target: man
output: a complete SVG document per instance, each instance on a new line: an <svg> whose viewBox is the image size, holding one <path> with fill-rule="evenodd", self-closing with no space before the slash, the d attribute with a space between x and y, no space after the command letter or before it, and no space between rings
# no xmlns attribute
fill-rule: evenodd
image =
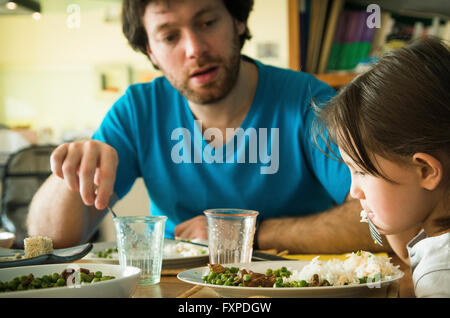
<svg viewBox="0 0 450 318"><path fill-rule="evenodd" d="M345 166L323 154L311 140L309 132L314 116L309 107L310 103L326 101L335 93L331 88L307 74L266 66L239 53L249 34L246 22L254 1L200 0L147 1L125 0L123 6L124 32L132 47L146 54L154 66L161 70L164 76L150 83L133 85L114 105L91 140L64 144L55 150L51 160L54 173L36 194L31 207L28 222L30 235L42 234L52 237L56 246L72 245L87 240L104 215L100 213L116 195L121 198L128 192L137 177L143 177L151 200L151 214L167 214L166 237L178 236L186 238L207 238L206 222L202 212L209 208L240 208L258 210L263 218L256 240L261 248L287 248L292 252L346 251L372 246L365 226L359 224L360 203L350 202L329 211L316 214L346 200L350 186L349 174Z"/></svg>

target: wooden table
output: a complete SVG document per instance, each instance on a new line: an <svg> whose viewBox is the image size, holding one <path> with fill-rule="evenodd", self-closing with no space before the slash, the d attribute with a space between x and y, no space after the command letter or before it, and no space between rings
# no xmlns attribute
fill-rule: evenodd
<svg viewBox="0 0 450 318"><path fill-rule="evenodd" d="M218 296L213 290L207 287L200 288L195 285L185 283L177 279L176 275L171 270L170 276L166 270L166 274L162 275L160 283L156 285L148 286L138 286L133 295L136 298L175 298L181 296L185 298L189 297L194 298L214 298ZM395 295L399 297L414 297L413 285L409 268L395 255L391 255L393 264L400 265L400 269L406 274L397 284L398 289L395 290ZM192 290L192 294L188 291Z"/></svg>

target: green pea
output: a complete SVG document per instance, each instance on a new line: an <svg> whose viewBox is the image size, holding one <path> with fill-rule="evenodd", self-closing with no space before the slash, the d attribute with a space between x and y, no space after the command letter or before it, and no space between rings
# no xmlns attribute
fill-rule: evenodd
<svg viewBox="0 0 450 318"><path fill-rule="evenodd" d="M247 282L251 280L251 276L248 274L244 274L243 279L243 281Z"/></svg>
<svg viewBox="0 0 450 318"><path fill-rule="evenodd" d="M59 286L64 286L66 285L66 281L62 278L59 278L56 283L58 287Z"/></svg>
<svg viewBox="0 0 450 318"><path fill-rule="evenodd" d="M88 274L81 272L80 275L81 281L84 282L88 282L88 283L92 281L92 278Z"/></svg>
<svg viewBox="0 0 450 318"><path fill-rule="evenodd" d="M213 279L216 278L217 275L218 274L212 271L209 273L209 279Z"/></svg>
<svg viewBox="0 0 450 318"><path fill-rule="evenodd" d="M102 276L102 272L101 271L97 271L94 273L94 277L97 278L101 278Z"/></svg>
<svg viewBox="0 0 450 318"><path fill-rule="evenodd" d="M302 280L298 282L298 286L301 287L307 287L309 284L304 280Z"/></svg>
<svg viewBox="0 0 450 318"><path fill-rule="evenodd" d="M36 288L40 288L42 283L41 279L37 278L35 278L31 283L32 286Z"/></svg>
<svg viewBox="0 0 450 318"><path fill-rule="evenodd" d="M266 270L266 275L269 276L273 274L272 268L271 270L270 268Z"/></svg>
<svg viewBox="0 0 450 318"><path fill-rule="evenodd" d="M59 274L57 273L53 273L51 277L52 282L55 283L56 283L59 278Z"/></svg>

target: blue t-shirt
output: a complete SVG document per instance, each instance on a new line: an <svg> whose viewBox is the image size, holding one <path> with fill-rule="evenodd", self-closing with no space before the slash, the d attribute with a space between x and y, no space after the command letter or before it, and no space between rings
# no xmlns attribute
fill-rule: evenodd
<svg viewBox="0 0 450 318"><path fill-rule="evenodd" d="M313 142L310 130L314 115L311 108L311 101L319 102L326 101L336 93L333 89L309 74L270 66L248 59L258 66L258 83L253 103L235 136L222 146L214 149L202 136L199 122L196 123L187 101L163 76L148 83L131 85L126 92L110 109L93 138L106 142L118 151L119 160L114 191L121 198L126 195L138 177L143 177L150 199L151 215L167 215L166 237L174 237L174 226L213 208L236 208L257 210L263 218L303 215L326 210L334 203L342 204L350 188L350 175L346 166L322 153ZM204 134L215 132L207 129Z"/></svg>

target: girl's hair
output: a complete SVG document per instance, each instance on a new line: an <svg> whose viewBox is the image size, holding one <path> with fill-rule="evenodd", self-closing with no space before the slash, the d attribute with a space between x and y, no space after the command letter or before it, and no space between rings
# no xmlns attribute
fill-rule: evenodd
<svg viewBox="0 0 450 318"><path fill-rule="evenodd" d="M147 56L147 50L148 40L146 31L144 25L143 18L147 5L152 2L170 2L170 0L124 0L122 7L122 30L129 43L133 49L142 53ZM241 22L245 23L246 27L244 34L240 36L240 47L242 48L246 40L250 39L251 35L247 25L247 21L255 0L222 0L226 8L233 18Z"/></svg>
<svg viewBox="0 0 450 318"><path fill-rule="evenodd" d="M397 162L405 162L417 152L423 152L434 156L440 160L444 167L443 184L449 189L450 155L450 57L449 47L439 40L432 37L412 43L404 47L387 53L369 70L356 78L346 86L324 107L314 106L317 116L315 136L316 145L318 136L325 140L329 137L338 144L341 149L346 152L357 166L367 173L381 177L392 182L377 166L373 153ZM446 219L442 225L450 229L450 219ZM327 147L331 150L330 145L326 142Z"/></svg>

